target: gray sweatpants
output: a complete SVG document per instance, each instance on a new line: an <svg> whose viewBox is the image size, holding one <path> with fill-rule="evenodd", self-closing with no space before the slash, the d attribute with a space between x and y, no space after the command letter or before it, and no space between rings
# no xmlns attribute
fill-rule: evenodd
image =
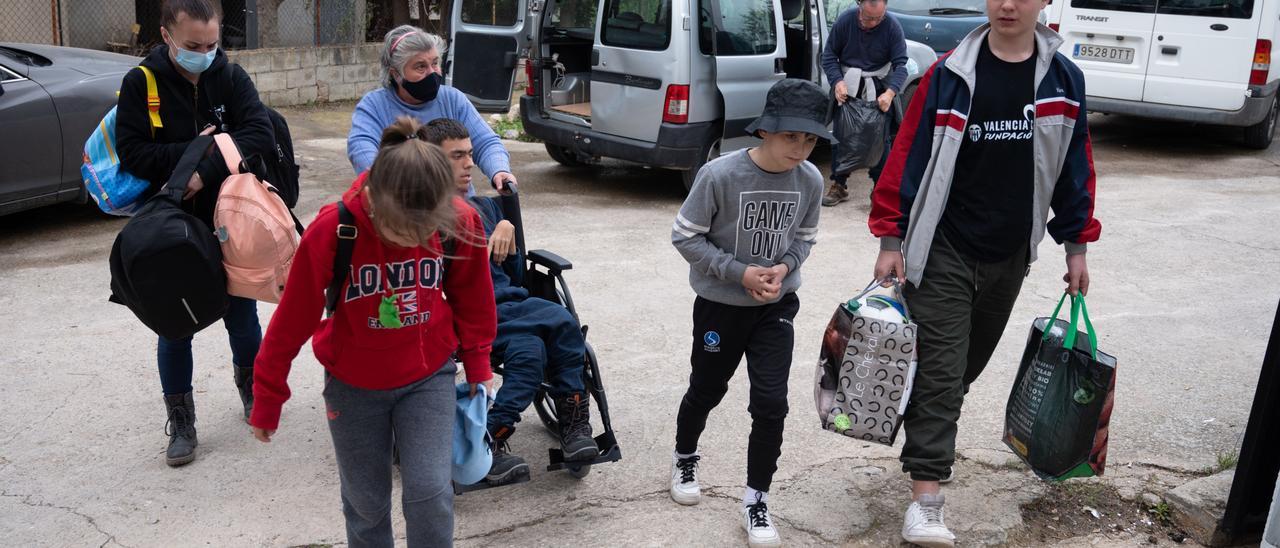
<svg viewBox="0 0 1280 548"><path fill-rule="evenodd" d="M453 525L453 492L451 483L452 437L455 410L454 365L450 359L437 373L406 386L389 390L368 390L349 385L328 374L323 393L341 481L341 494L349 547L355 548L370 547L392 547L394 542L390 516L392 484L392 444L399 450L403 492L402 501L409 547L452 547Z"/></svg>

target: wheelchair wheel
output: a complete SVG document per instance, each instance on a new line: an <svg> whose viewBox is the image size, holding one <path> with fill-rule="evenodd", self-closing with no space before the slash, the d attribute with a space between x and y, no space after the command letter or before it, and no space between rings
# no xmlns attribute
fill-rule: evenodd
<svg viewBox="0 0 1280 548"><path fill-rule="evenodd" d="M583 479L590 473L591 467L590 463L579 466L573 466L567 467L568 474L577 479Z"/></svg>
<svg viewBox="0 0 1280 548"><path fill-rule="evenodd" d="M539 418L549 435L558 439L560 429L557 416L555 410L555 402L548 392L544 389L540 388L534 400L534 408Z"/></svg>

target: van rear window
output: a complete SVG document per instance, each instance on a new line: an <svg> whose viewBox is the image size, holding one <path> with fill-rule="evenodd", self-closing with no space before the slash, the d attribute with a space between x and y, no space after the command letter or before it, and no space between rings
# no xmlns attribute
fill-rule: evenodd
<svg viewBox="0 0 1280 548"><path fill-rule="evenodd" d="M1156 0L1071 0L1071 7L1079 9L1088 9L1131 12L1142 13L1154 13L1156 10Z"/></svg>
<svg viewBox="0 0 1280 548"><path fill-rule="evenodd" d="M604 21L601 32L601 42L605 45L633 49L656 50L665 50L670 43L671 29L671 7L670 0L606 0L602 14Z"/></svg>
<svg viewBox="0 0 1280 548"><path fill-rule="evenodd" d="M594 34L596 20L597 2L593 0L562 0L554 3L554 8L550 15L551 27L559 29L590 29L592 39Z"/></svg>
<svg viewBox="0 0 1280 548"><path fill-rule="evenodd" d="M1228 18L1251 19L1255 0L1072 0L1071 4L1073 8L1165 14Z"/></svg>
<svg viewBox="0 0 1280 548"><path fill-rule="evenodd" d="M511 27L516 24L519 6L516 0L462 0L461 20L465 23L470 24L503 27Z"/></svg>
<svg viewBox="0 0 1280 548"><path fill-rule="evenodd" d="M1250 19L1252 15L1254 0L1159 0L1157 7L1157 13L1166 14L1227 18Z"/></svg>
<svg viewBox="0 0 1280 548"><path fill-rule="evenodd" d="M771 53L777 50L777 36L773 6L771 0L703 0L700 2L699 31L700 51L705 54L712 54L711 34L713 30L712 22L709 18L712 12L705 4L709 2L717 2L721 18L718 27L714 28L717 54L722 56L755 55Z"/></svg>

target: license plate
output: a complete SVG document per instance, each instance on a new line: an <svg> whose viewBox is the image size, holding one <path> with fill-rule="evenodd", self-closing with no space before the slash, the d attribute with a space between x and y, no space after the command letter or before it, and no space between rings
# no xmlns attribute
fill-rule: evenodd
<svg viewBox="0 0 1280 548"><path fill-rule="evenodd" d="M1079 59L1124 64L1131 64L1134 58L1135 50L1131 48L1085 44L1075 44L1073 57Z"/></svg>

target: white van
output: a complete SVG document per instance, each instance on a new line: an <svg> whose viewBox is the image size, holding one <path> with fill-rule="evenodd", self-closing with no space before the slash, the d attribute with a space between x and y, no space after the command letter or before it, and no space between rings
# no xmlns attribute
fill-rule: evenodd
<svg viewBox="0 0 1280 548"><path fill-rule="evenodd" d="M762 112L767 91L776 82L787 77L806 79L828 89L820 67L820 53L831 25L825 14L843 12L853 0L461 0L454 3L451 46L448 54L449 82L483 109L506 110L519 58L524 58L528 87L519 104L525 132L544 141L551 157L564 165L579 165L594 158L607 157L683 171L686 188L691 185L697 169L710 158L759 142L745 134L745 127ZM909 41L908 85L918 79L937 57L929 47Z"/></svg>
<svg viewBox="0 0 1280 548"><path fill-rule="evenodd" d="M1271 66L1271 49L1276 39L1279 2L1272 0L1052 0L1049 24L1066 38L1060 51L1078 64L1085 74L1089 111L1210 124L1243 127L1246 146L1263 149L1272 142L1277 116L1277 70Z"/></svg>

